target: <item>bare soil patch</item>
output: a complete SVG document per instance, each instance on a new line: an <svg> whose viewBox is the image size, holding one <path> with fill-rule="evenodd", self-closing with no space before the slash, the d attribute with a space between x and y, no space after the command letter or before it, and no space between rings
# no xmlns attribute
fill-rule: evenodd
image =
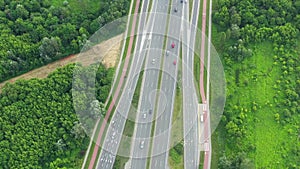
<svg viewBox="0 0 300 169"><path fill-rule="evenodd" d="M58 68L66 65L72 63L80 63L85 66L92 64L92 63L101 62L108 68L110 67L114 67L117 63L119 59L121 51L121 45L123 34L114 37L99 44L84 52L66 57L54 62L39 68L33 70L21 75L0 83L0 93L2 88L6 83L13 83L18 80L21 79L42 78L45 78L52 72Z"/></svg>

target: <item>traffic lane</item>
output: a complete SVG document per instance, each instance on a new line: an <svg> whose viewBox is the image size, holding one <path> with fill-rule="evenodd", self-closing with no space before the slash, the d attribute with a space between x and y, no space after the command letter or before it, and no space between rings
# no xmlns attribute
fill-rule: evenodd
<svg viewBox="0 0 300 169"><path fill-rule="evenodd" d="M158 168L163 168L165 169L166 164L167 166L165 159L164 161L164 157L168 154L164 153L159 155L151 158L153 158L152 162L153 160L153 164L150 166L154 166L151 168L160 169Z"/></svg>
<svg viewBox="0 0 300 169"><path fill-rule="evenodd" d="M194 95L194 94L190 92L186 92L188 93L185 97L188 102L186 103L190 103L186 106L186 112L188 112L185 119L185 132L189 135L191 136L189 141L193 143L193 145L186 145L188 146L192 146L193 151L194 155L196 155L194 151L198 149L195 149L199 146L197 146L198 141L197 132L198 123L196 103L194 102L196 99L192 97L190 97ZM197 156L194 157L197 158ZM190 91L192 90L187 90Z"/></svg>
<svg viewBox="0 0 300 169"><path fill-rule="evenodd" d="M163 119L164 123L160 123L163 121L158 120L157 126L155 129L156 137L159 132L157 129L157 127L159 127L165 130L169 128L169 126L172 115L173 103L169 104L169 108L165 111L170 113L168 114L164 114L166 118ZM154 146L152 155L156 155L157 152L160 153L159 150L155 148L156 142L161 144L162 142L163 144L163 146L161 150L160 151L163 150L167 151L169 142L169 131L166 131L167 135L162 137L165 139L163 140L167 140L167 144L163 141L159 141L159 139L155 138L154 141ZM163 154L165 155L158 157L160 158L152 158L151 165L153 165L155 164L157 160L164 161L165 161L166 164L167 153ZM166 66L167 62L164 62L164 68L166 67L168 73L169 70L170 75L176 76L176 65L178 64L175 64L175 71L173 71L175 73L171 73L172 71L167 69L171 67L167 66ZM168 97L166 98L171 98L170 100L174 101L173 100L173 96L176 84L174 82L173 84L175 84L173 88L172 94ZM176 31L174 30L172 31L171 31L175 38L177 39L179 39L175 37ZM177 53L176 51L175 55L177 54L178 56L178 49L180 48L177 48ZM168 87L173 85L172 84L171 82L168 86L167 84ZM177 35L179 35L180 30L179 30ZM173 24L175 23L176 25L176 22L173 22ZM164 166L165 167L167 164L164 165ZM168 38L167 43L169 40ZM164 82L166 81L161 81ZM171 58L170 56L169 58ZM168 60L167 58L166 60ZM164 92L166 92L165 90ZM167 93L166 95L168 95ZM171 22L172 24L172 21ZM177 59L177 56L176 57ZM163 87L163 84L162 85Z"/></svg>
<svg viewBox="0 0 300 169"><path fill-rule="evenodd" d="M141 159L141 157L146 157L148 156L149 141L145 141L146 148L145 146L143 151L142 149L143 154L139 154L140 150L139 144L141 143L139 141L135 141L134 146L134 153L132 154L138 154L133 157L140 158L138 159L132 159L132 168L138 168L142 167L146 165L146 158L145 159ZM143 128L139 127L136 129L140 132L137 132L136 138L138 137L142 138L149 137L151 132L151 123L145 123L147 124L147 128ZM144 78L150 81L154 81L156 82L154 88L152 88L152 90L156 89L158 78L159 72L157 71L155 71L154 76L146 77ZM156 56L158 55L158 51L155 52L150 52L153 50L150 50L149 59L147 64L148 66L149 67L154 65L149 65L152 62L151 61L151 57L152 53L154 53L154 56L152 56L152 59ZM151 47L153 43L154 44L162 43L163 39L159 38L157 39L153 38L155 39L151 40ZM147 92L143 91L143 95L147 95L151 90ZM157 63L157 67L158 66L161 64ZM145 97L144 102L146 102L146 98ZM155 41L158 41L158 43L155 43ZM149 87L145 89L151 89ZM144 105L144 103L141 104Z"/></svg>
<svg viewBox="0 0 300 169"><path fill-rule="evenodd" d="M163 27L161 27L156 28L160 31L164 30L161 28ZM163 38L157 38L161 41L163 41ZM154 33L155 31L157 29L154 29ZM153 43L156 44L160 44L158 43ZM138 166L141 167L141 165ZM163 44L159 45L160 46ZM152 43L151 42L151 44L152 44ZM150 135L150 132L149 133ZM141 161L141 160L140 159L140 161ZM142 161L142 163L143 163L143 162Z"/></svg>
<svg viewBox="0 0 300 169"><path fill-rule="evenodd" d="M156 89L157 83L153 83L156 85L151 88L152 87L146 87L143 91L142 97L143 97L140 109L141 110L139 113L136 125L137 125L137 130L135 138L137 139L141 138L144 139L150 136L147 134L151 132L151 126L150 124L145 122L147 118L149 118L150 115L151 120L153 116L148 114L149 110L149 109L153 109L154 107L153 108L149 102L148 97L150 92ZM152 78L148 76L145 76L145 83L148 83L152 81L156 82L156 78L152 76ZM135 151L140 149L138 145L139 145L140 140L135 140L134 143L134 153ZM157 76L158 78L158 72L155 71L154 76ZM146 75L152 75L149 70L149 72L146 72ZM146 113L146 119L144 119L143 114ZM136 158L140 156L139 154L137 155L139 156L135 157L135 153L133 157ZM147 146L145 150L144 148L144 151L147 150Z"/></svg>
<svg viewBox="0 0 300 169"><path fill-rule="evenodd" d="M197 120L195 121L196 118L194 117L197 113L195 107L196 103L192 103L194 102L190 100L190 97L193 92L191 93L193 84L193 81L191 77L192 74L188 72L188 67L192 68L193 66L193 55L192 51L190 51L188 56L187 53L184 58L184 62L188 65L184 65L184 75L186 76L183 86L184 84L185 97L184 95L186 106L184 106L185 110L184 112L188 112L190 113L185 113L184 121L184 125L185 129L184 130L185 134L188 133L185 137L185 145L184 143L185 153L184 157L185 159L185 168L195 168L197 165L198 152L197 151L198 147L197 141L198 143L197 131L194 130L198 128L197 124ZM186 51L193 49L193 45L190 48L189 43L193 44L194 40L195 38L192 33L193 33L193 29L191 32L191 40L187 43L188 47ZM193 17L191 22L194 22L196 18L197 17ZM186 33L184 39L188 38ZM194 121L191 125L190 121ZM184 44L184 48L186 49L186 47ZM194 5L194 9L196 9L195 7ZM191 130L189 131L186 130Z"/></svg>
<svg viewBox="0 0 300 169"><path fill-rule="evenodd" d="M151 48L156 47L155 45L158 45L160 47L162 46L163 38L161 37L155 38L158 36L153 36L153 38L151 40ZM164 29L160 28L157 28L155 25L154 30L162 31ZM152 82L154 79L158 79L156 78L157 77L158 77L158 73L156 76L156 77L151 78L145 78L147 79L151 79L149 80L153 79ZM149 52L149 58L151 59L152 51L151 49ZM148 67L151 66L153 65L149 65L151 62L151 60L150 61L149 59L147 63ZM157 55L156 56L158 55L157 52L153 55ZM158 18L161 19L163 18ZM153 56L152 57L153 59Z"/></svg>
<svg viewBox="0 0 300 169"><path fill-rule="evenodd" d="M152 155L156 156L157 155L166 152L168 148L168 143L166 142L166 138L168 141L169 133L169 126L171 119L170 117L173 106L172 99L173 101L174 92L176 84L175 83L175 79L171 78L167 80L166 76L167 77L170 75L163 74L162 86L167 86L165 87L171 90L169 90L161 91L164 92L167 98L170 98L171 103L167 104L166 109L162 115L157 119L157 124L155 131L154 144ZM154 163L157 158L153 158L155 159L152 159L152 164ZM175 74L175 69L174 67L173 69L173 73L171 74ZM169 63L165 62L164 64L171 64L173 63ZM159 108L161 107L159 103ZM160 157L164 159L166 158L162 157ZM165 89L164 87L163 90Z"/></svg>
<svg viewBox="0 0 300 169"><path fill-rule="evenodd" d="M121 115L120 112L116 111L120 115L116 115L115 122L113 125L116 125L115 128L113 128L109 127L107 136L104 144L103 149L108 149L110 151L114 152L115 155L117 151L118 143L120 142L121 134L118 134L121 133L122 133L122 128L124 128L124 125L122 127L121 124L126 124L125 123L125 121L126 121L123 116L124 114ZM108 135L112 133L113 132L118 132L118 133L116 136L116 140L114 140ZM122 95L125 100L129 100L126 96ZM107 152L103 152L102 155L106 156ZM127 105L128 109L128 110L124 110L127 112L129 111L129 108ZM118 105L122 107L123 104ZM101 160L101 156L100 154L100 158ZM123 101L122 103L124 103ZM107 166L109 166L108 164ZM115 130L117 131L114 131ZM103 168L103 165L102 166Z"/></svg>
<svg viewBox="0 0 300 169"><path fill-rule="evenodd" d="M138 35L143 32L144 32L144 26L145 28L147 14L148 3L149 0L145 0L143 3L143 4L147 4L147 5L142 5L142 10L140 16L139 24L137 33ZM141 42L142 38L138 38L137 41L136 45L137 44L141 44ZM139 51L141 47L139 46L141 45L137 45L136 47L136 51Z"/></svg>

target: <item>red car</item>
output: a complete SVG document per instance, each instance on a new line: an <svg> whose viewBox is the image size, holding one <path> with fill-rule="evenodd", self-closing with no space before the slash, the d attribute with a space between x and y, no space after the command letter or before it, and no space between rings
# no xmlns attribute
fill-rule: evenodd
<svg viewBox="0 0 300 169"><path fill-rule="evenodd" d="M173 44L172 42L171 47L174 48L175 46L174 42Z"/></svg>
<svg viewBox="0 0 300 169"><path fill-rule="evenodd" d="M174 59L173 64L176 65L176 60L175 61Z"/></svg>

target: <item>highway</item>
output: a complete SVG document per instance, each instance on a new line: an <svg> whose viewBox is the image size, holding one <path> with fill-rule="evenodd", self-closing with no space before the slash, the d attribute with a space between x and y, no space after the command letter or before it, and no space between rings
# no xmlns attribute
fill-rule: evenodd
<svg viewBox="0 0 300 169"><path fill-rule="evenodd" d="M164 94L167 101L167 103L160 100L158 102L157 115L153 139L151 158L150 164L150 168L161 169L169 168L168 165L168 159L170 144L171 129L176 88L178 64L179 64L180 41L180 37L182 26L182 17L183 7L186 3L181 3L177 0L173 0L172 2L169 19L169 25L168 30L166 34L167 35L166 46L166 50L170 51L168 56L163 56L164 61L162 69L163 71L161 83L160 93ZM174 48L170 45L175 44ZM173 64L175 60L176 64ZM176 13L175 8L177 11Z"/></svg>
<svg viewBox="0 0 300 169"><path fill-rule="evenodd" d="M130 69L125 86L118 103L113 116L109 125L102 149L102 150L98 159L97 167L95 168L101 169L108 168L112 168L114 163L115 159L119 146L121 140L127 117L130 107L133 94L137 84L138 76L141 70L144 60L146 53L146 49L148 45L147 36L144 34L146 29L149 29L149 23L145 28L146 22L146 15L144 14L147 12L148 6L149 1L143 1L142 10L144 13L140 15L138 31L138 34L136 42L136 46L132 62L133 63Z"/></svg>
<svg viewBox="0 0 300 169"><path fill-rule="evenodd" d="M129 63L130 56L133 43L133 36L135 32L135 30L137 15L134 15L133 18L133 23L131 31L131 36L129 42L128 48L125 60L124 67L122 72L121 77L111 103L108 109L100 128L99 134L97 138L96 142L91 159L88 167L89 169L93 169L94 168L94 164L96 160L97 155L101 141L102 136L104 132L107 122L110 116L112 110L114 106L120 91L123 84ZM140 0L137 0L134 13L136 14L138 12ZM99 164L99 159L98 162Z"/></svg>
<svg viewBox="0 0 300 169"><path fill-rule="evenodd" d="M198 129L198 124L201 128L202 126L198 120L198 99L195 93L196 93L194 82L194 75L193 71L194 63L194 50L198 19L200 3L196 0L193 1L192 18L189 25L189 10L188 6L185 7L184 18L185 19L184 26L184 30L188 30L183 33L183 46L182 51L183 55L182 59L183 63L182 67L183 99L183 108L184 140L184 169L191 169L198 168L200 156L199 137L200 133Z"/></svg>
<svg viewBox="0 0 300 169"><path fill-rule="evenodd" d="M189 22L189 11L188 4L182 3L178 0L173 0L171 6L171 14L169 23L167 23L167 15L169 4L169 0L152 0L152 10L147 24L145 12L146 13L150 2L147 0L142 3L142 13L139 20L138 34L134 53L129 73L127 77L125 86L120 98L108 129L96 168L100 169L113 168L114 161L117 153L131 104L132 99L137 83L139 74L145 61L145 68L136 119L136 123L134 131L134 139L132 140L130 165L132 169L141 169L146 168L150 145L150 136L155 113L157 109L157 114L151 153L150 168L161 169L168 168L168 156L170 145L170 136L173 111L175 96L177 71L178 66L172 62L179 60L180 44L180 36L182 35L183 44L182 53L183 95L184 131L184 168L189 169L198 168L200 155L198 123L205 128L204 135L209 144L209 150L205 152L204 169L210 168L211 148L210 140L208 138L210 134L209 111L204 112L204 118L205 120L203 124L198 121L197 113L198 101L194 84L193 70L194 60L194 50L200 1L194 0L192 18L190 24L186 23L182 23L182 18ZM202 30L201 56L200 87L202 102L206 102L203 81L204 44L206 17L206 0L204 0L203 5ZM161 63L163 72L160 92L156 106L156 90L158 86L158 82ZM166 47L170 54L166 57L166 52L162 51L165 34L167 36L166 43ZM170 47L172 43L176 44L174 48ZM166 33L167 24L169 24L167 35ZM173 11L177 7L177 12ZM209 92L207 91L207 98Z"/></svg>
<svg viewBox="0 0 300 169"><path fill-rule="evenodd" d="M136 119L136 123L134 133L134 139L132 143L131 149L131 159L130 164L132 169L141 169L146 168L147 162L147 158L149 150L150 144L150 137L152 126L152 122L154 117L154 113L156 100L156 91L158 83L161 61L161 57L163 54L162 48L164 43L164 37L166 29L166 25L168 6L168 0L161 0L163 1L153 0L153 9L154 13L149 14L154 16L154 20L153 29L150 33L151 39L150 48L146 62L142 85Z"/></svg>

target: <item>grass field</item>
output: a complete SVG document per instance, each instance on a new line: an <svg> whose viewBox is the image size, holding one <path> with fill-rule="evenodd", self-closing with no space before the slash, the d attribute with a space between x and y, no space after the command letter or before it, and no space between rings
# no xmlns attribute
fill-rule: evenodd
<svg viewBox="0 0 300 169"><path fill-rule="evenodd" d="M288 124L284 127L276 121L274 115L280 111L276 105L277 104L273 98L276 94L279 98L283 99L282 94L278 94L278 92L274 87L281 74L280 66L273 66L273 48L271 42L264 42L259 44L253 45L250 47L254 50L254 54L251 58L246 58L243 62L234 64L231 69L227 69L226 74L226 78L229 83L227 90L229 94L231 93L232 97L226 101L234 105L238 105L243 108L242 112L246 115L246 132L247 137L242 138L239 148L240 150L247 149L250 145L255 147L253 151L247 152L247 156L252 160L256 168L286 168L286 161L285 159L295 143L296 138L294 138L288 134L288 130L293 126ZM212 142L213 146L213 158L212 168L218 168L217 164L218 159L225 151L227 155L237 153L236 145L226 141L224 126L221 125L213 136ZM235 70L240 70L239 77L239 86L237 84ZM254 101L257 106L257 110L253 109Z"/></svg>
<svg viewBox="0 0 300 169"><path fill-rule="evenodd" d="M67 1L69 4L69 6L72 11L78 11L83 12L83 13L88 11L91 12L95 12L100 9L101 0L68 0ZM62 7L64 1L60 0L51 0L51 4L54 6L58 7Z"/></svg>
<svg viewBox="0 0 300 169"><path fill-rule="evenodd" d="M280 155L276 152L280 146L279 144L282 142L285 137L281 132L277 132L281 129L274 119L274 114L276 113L276 109L273 105L274 105L273 98L276 93L272 86L275 85L275 80L279 78L280 74L279 68L272 66L273 64L272 56L273 56L271 44L266 42L257 46L254 56L250 58L245 60L244 64L240 65L235 65L241 69L246 69L240 75L240 82L244 82L248 81L250 85L239 87L238 91L233 100L233 102L240 102L240 104L248 108L249 112L248 114L249 122L249 129L252 133L248 140L250 144L250 142L256 146L256 151L248 155L254 159L257 167L273 167L277 166L277 162L282 163ZM251 102L256 102L260 108L255 112L251 112ZM247 66L254 66L257 67L249 71L247 71ZM253 80L249 78L257 76L257 80ZM246 65L246 68L242 67Z"/></svg>

